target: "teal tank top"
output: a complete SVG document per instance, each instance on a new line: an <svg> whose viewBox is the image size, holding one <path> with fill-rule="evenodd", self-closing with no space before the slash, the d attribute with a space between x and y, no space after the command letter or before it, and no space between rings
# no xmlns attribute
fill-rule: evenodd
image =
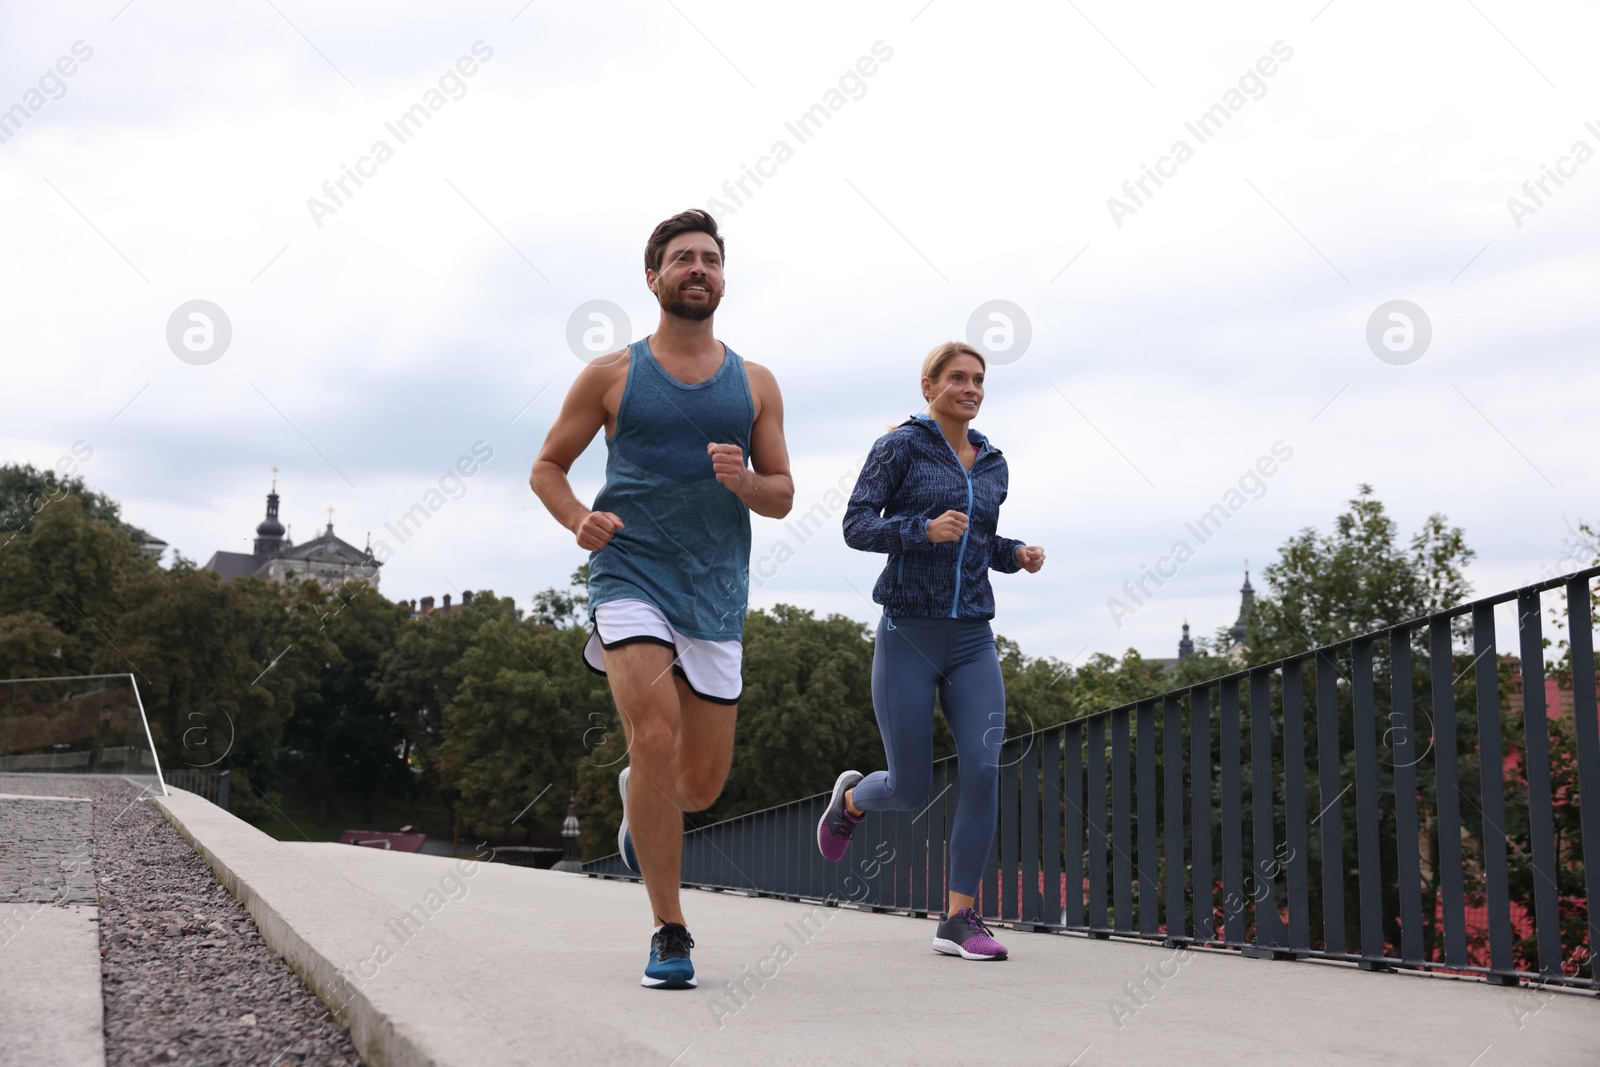
<svg viewBox="0 0 1600 1067"><path fill-rule="evenodd" d="M727 347L721 367L706 381L688 385L673 378L656 360L645 338L630 344L627 378L614 433L607 441L606 480L592 507L619 515L625 527L590 557L588 595L592 624L594 608L610 601L633 598L655 604L676 630L692 638L716 641L741 640L747 602L751 528L748 506L715 479L707 443L737 444L749 459L754 406L742 358Z"/></svg>

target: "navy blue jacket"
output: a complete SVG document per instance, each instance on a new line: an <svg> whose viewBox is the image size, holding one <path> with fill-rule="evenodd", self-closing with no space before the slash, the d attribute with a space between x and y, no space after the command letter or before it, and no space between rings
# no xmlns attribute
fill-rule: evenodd
<svg viewBox="0 0 1600 1067"><path fill-rule="evenodd" d="M891 616L951 617L988 619L994 616L994 601L987 571L1017 572L1015 549L1025 542L996 536L999 507L1008 494L1008 468L1003 455L980 433L969 429L969 441L978 449L971 472L965 470L934 419L918 414L876 441L850 498L843 522L845 542L855 550L888 553L889 560L875 587L873 598ZM933 543L926 538L927 522L952 509L969 515L968 531L958 541Z"/></svg>

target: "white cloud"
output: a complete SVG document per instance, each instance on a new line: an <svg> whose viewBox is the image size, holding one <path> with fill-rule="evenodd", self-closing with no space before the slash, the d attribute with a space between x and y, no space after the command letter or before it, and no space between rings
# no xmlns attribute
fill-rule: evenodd
<svg viewBox="0 0 1600 1067"><path fill-rule="evenodd" d="M131 5L59 5L16 16L0 51L5 108L79 39L95 53L0 151L8 389L0 397L0 446L6 459L48 464L80 438L97 450L83 473L138 521L200 560L251 535L273 464L283 467L284 514L303 538L327 519L353 540L402 512L474 441L490 441L497 456L385 569L383 591L400 598L487 587L519 597L563 581L583 556L525 490L527 466L579 363L564 347L567 315L589 298L620 303L641 335L655 321L639 264L644 238L658 218L717 194L880 40L894 51L847 104L727 220L730 289L718 332L783 382L800 501L810 503L881 430L913 410L918 359L988 298L1015 300L1033 319L1033 349L992 376L982 427L1010 457L1014 483L1002 524L1051 550L1042 575L998 578L999 628L1030 652L1072 656L1083 648L1171 655L1185 612L1202 635L1232 620L1243 557L1258 568L1295 529L1328 523L1361 482L1372 482L1408 532L1434 510L1465 526L1481 557L1472 574L1484 593L1534 578L1595 495L1592 455L1598 161L1580 169L1518 228L1505 204L1598 122L1592 6L1513 8L1240 5L1224 17L1196 7L906 4L892 11L840 4L775 9L726 4L534 6L302 5L213 10L140 0ZM1277 439L1296 456L1158 596L1117 629L1104 604ZM868 618L878 560L847 551L832 533L811 541L755 596ZM494 56L319 229L305 206L480 39ZM1119 229L1105 205L1280 40L1295 54ZM1432 349L1415 365L1387 366L1365 349L1366 316L1396 296L1420 303L1434 324ZM167 315L197 296L224 306L235 328L229 353L205 368L181 364L164 345ZM579 493L593 493L602 474L598 443L577 468Z"/></svg>

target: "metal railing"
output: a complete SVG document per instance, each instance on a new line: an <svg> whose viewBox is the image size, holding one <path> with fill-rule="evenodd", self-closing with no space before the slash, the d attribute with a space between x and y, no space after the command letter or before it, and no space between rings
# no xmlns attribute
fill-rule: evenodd
<svg viewBox="0 0 1600 1067"><path fill-rule="evenodd" d="M210 770L187 768L169 768L164 776L167 786L183 789L200 796L225 810L230 810L230 770Z"/></svg>
<svg viewBox="0 0 1600 1067"><path fill-rule="evenodd" d="M1369 970L1411 968L1477 975L1497 984L1536 981L1592 987L1600 901L1600 739L1590 587L1600 566L1468 604L1008 740L1001 755L999 827L977 905L985 917L1024 929L1138 938L1281 958L1313 957L1352 961ZM925 916L942 910L947 835L960 790L954 758L937 763L927 808L873 814L860 826L843 863L824 862L814 840L826 793L698 828L685 833L683 884ZM1572 669L1570 726L1546 708L1542 593L1565 593ZM1496 653L1496 607L1514 605L1522 667L1522 715L1503 715L1502 659ZM594 877L633 878L614 854L583 865Z"/></svg>

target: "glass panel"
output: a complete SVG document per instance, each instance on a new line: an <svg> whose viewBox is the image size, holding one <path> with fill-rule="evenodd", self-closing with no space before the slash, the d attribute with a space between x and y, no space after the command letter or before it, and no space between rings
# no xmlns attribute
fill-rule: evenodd
<svg viewBox="0 0 1600 1067"><path fill-rule="evenodd" d="M10 680L0 680L0 773L109 774L124 776L140 785L165 793L165 788L134 679L130 674Z"/></svg>

